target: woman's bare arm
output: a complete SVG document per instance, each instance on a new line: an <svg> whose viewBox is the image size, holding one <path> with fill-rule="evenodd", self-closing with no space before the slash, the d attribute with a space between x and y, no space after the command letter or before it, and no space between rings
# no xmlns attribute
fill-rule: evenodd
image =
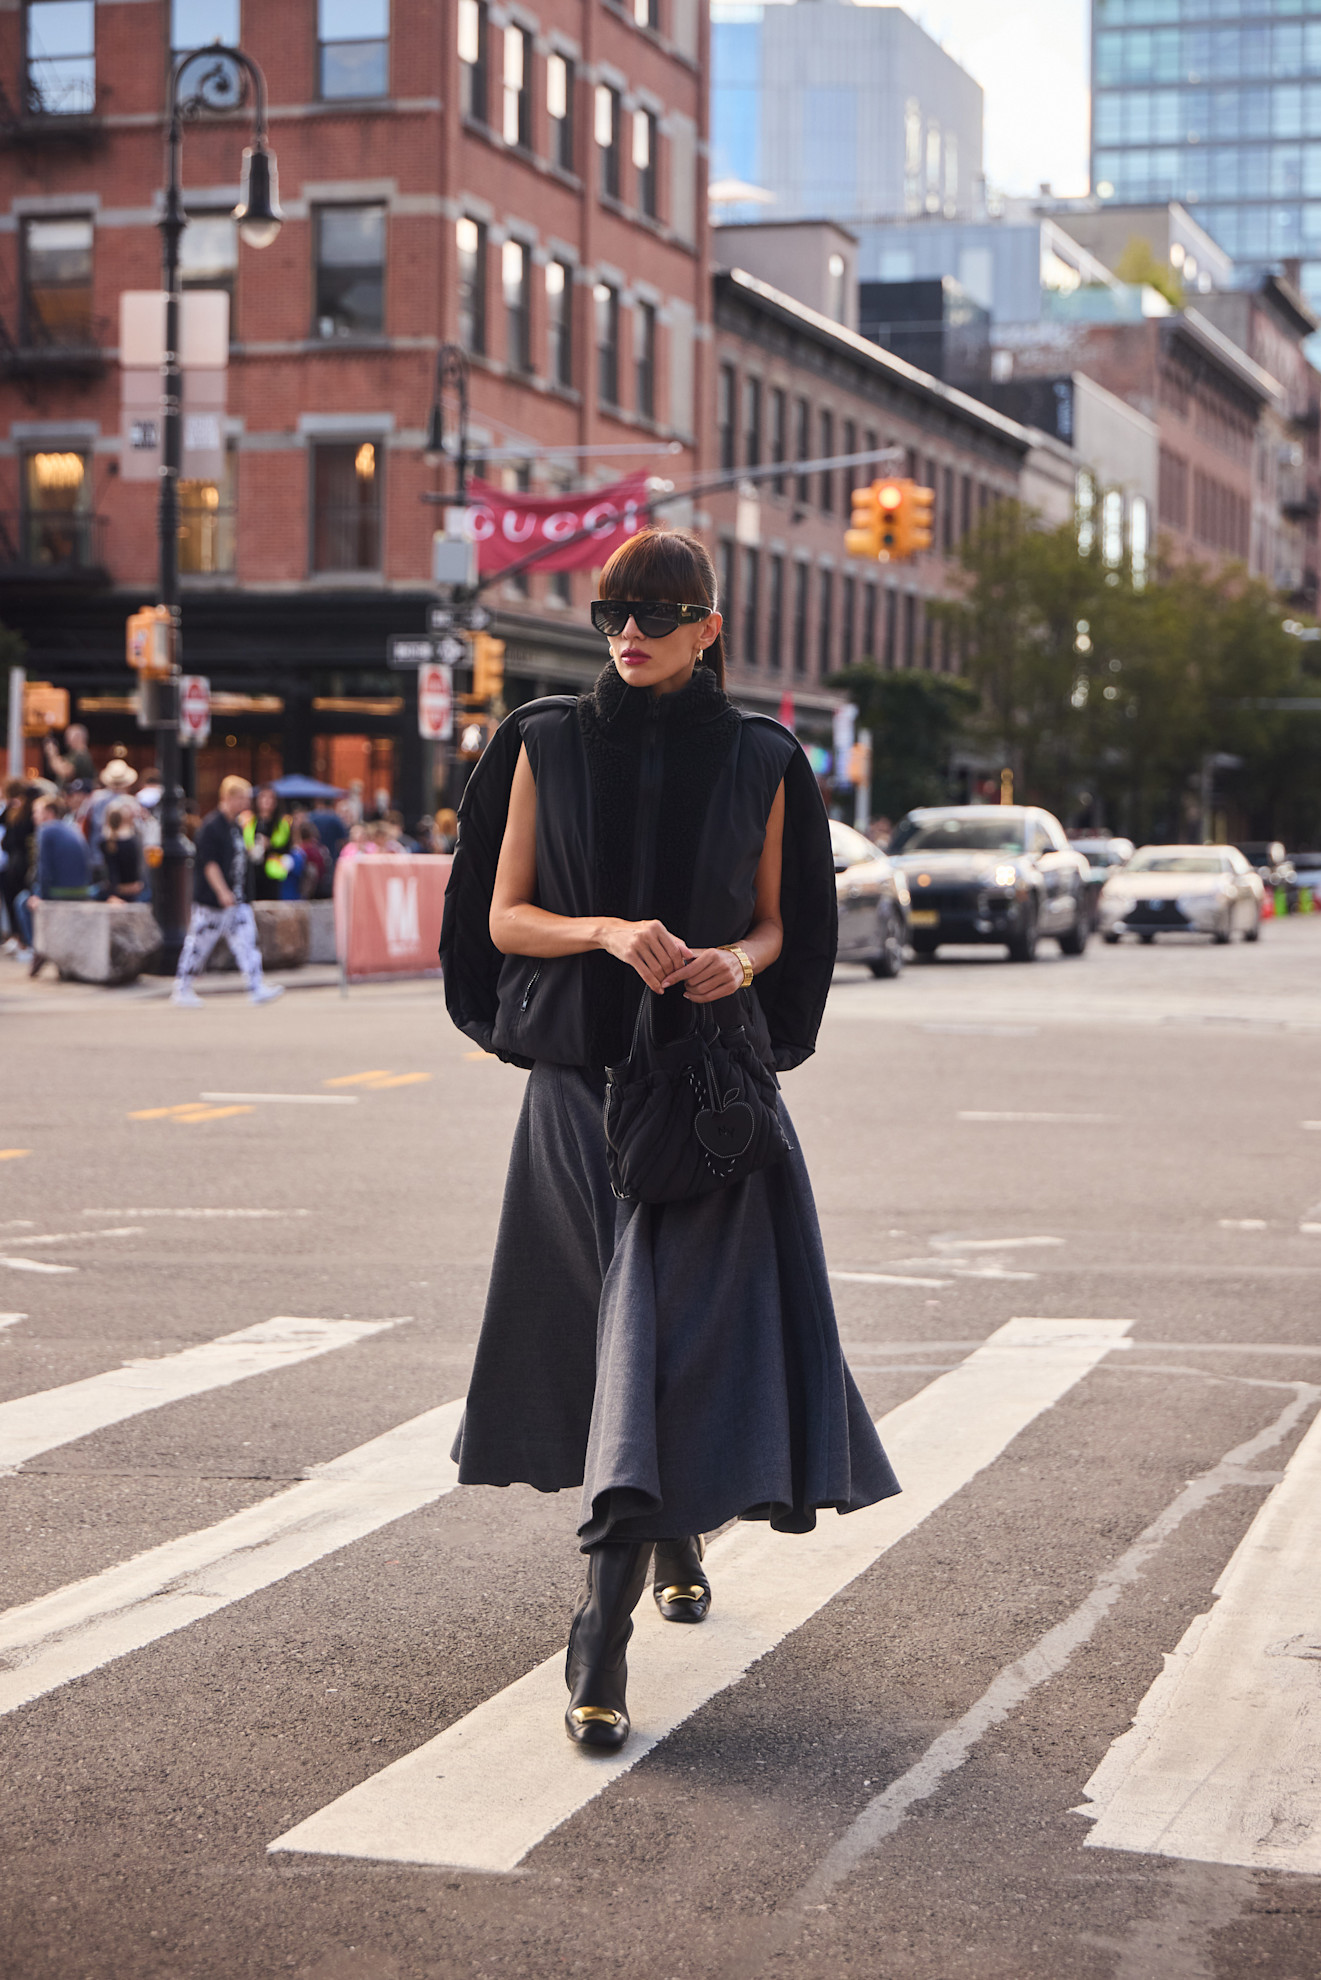
<svg viewBox="0 0 1321 1980"><path fill-rule="evenodd" d="M536 905L536 786L525 745L518 756L488 922L492 941L501 953L550 959L604 949L634 968L651 990L660 991L665 975L685 963L694 953L656 920L633 922L605 916L571 917L557 915Z"/></svg>
<svg viewBox="0 0 1321 1980"><path fill-rule="evenodd" d="M780 903L785 805L783 781L775 796L768 819L762 854L758 864L753 925L738 945L747 953L755 974L765 969L779 957L784 942ZM743 969L737 958L724 948L711 948L690 952L692 959L665 977L663 988L683 981L689 1000L700 1003L716 1001L742 986Z"/></svg>

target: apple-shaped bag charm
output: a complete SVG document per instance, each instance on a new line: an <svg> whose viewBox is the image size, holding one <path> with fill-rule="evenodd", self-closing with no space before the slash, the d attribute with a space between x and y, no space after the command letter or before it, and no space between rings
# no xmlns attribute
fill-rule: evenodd
<svg viewBox="0 0 1321 1980"><path fill-rule="evenodd" d="M708 1107L697 1111L694 1122L694 1131L700 1143L715 1158L725 1161L736 1160L747 1152L755 1132L755 1119L752 1107L739 1099L737 1086L726 1095L719 1108Z"/></svg>

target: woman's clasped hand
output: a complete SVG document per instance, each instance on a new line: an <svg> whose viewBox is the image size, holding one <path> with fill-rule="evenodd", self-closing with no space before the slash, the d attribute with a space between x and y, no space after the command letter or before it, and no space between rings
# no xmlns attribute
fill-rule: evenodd
<svg viewBox="0 0 1321 1980"><path fill-rule="evenodd" d="M633 967L650 990L659 993L681 983L685 985L685 996L692 1002L707 1003L729 996L743 985L743 967L728 950L717 948L691 949L656 919L636 922L618 921L612 925L604 944L610 954Z"/></svg>

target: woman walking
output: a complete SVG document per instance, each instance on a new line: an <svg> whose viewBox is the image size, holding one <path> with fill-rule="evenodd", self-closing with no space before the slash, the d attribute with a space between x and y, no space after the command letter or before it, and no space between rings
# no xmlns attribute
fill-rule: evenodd
<svg viewBox="0 0 1321 1980"><path fill-rule="evenodd" d="M592 622L609 640L610 660L589 694L533 701L502 723L466 789L441 943L449 1012L466 1035L530 1073L514 1144L482 1331L455 1455L462 1483L582 1489L579 1535L588 1581L568 1642L566 1732L578 1745L615 1750L628 1738L625 1645L653 1555L655 1598L666 1621L700 1624L712 1602L701 1537L736 1516L806 1533L822 1507L851 1512L900 1489L840 1351L810 1182L773 1078L812 1053L835 957L835 887L827 821L810 765L789 732L728 702L714 570L702 544L680 532L650 529L625 542L604 569ZM666 1073L681 1060L709 1070L704 1108L700 1073ZM699 1079L685 1115L683 1077ZM659 1180L657 1143L671 1166Z"/></svg>

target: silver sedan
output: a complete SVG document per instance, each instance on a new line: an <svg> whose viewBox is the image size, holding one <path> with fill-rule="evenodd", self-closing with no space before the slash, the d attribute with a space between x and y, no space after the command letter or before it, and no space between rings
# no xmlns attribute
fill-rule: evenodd
<svg viewBox="0 0 1321 1980"><path fill-rule="evenodd" d="M1204 933L1223 945L1238 931L1251 943L1258 939L1264 890L1261 880L1240 852L1229 846L1145 846L1105 882L1099 898L1098 924L1104 940L1114 945L1124 933L1135 933L1144 944L1150 944L1158 933Z"/></svg>

